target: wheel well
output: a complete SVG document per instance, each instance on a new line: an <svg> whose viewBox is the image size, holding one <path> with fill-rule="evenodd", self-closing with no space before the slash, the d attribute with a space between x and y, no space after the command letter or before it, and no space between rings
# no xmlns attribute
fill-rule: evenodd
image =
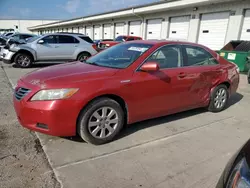
<svg viewBox="0 0 250 188"><path fill-rule="evenodd" d="M119 103L122 108L124 112L124 116L125 116L124 118L125 122L123 123L127 124L128 120L128 110L126 102L120 97L116 95L110 94L105 94L107 95L102 95L94 98L88 102L85 106L89 105L91 103L96 100L100 98L109 98ZM79 117L81 113L84 109L85 108L84 106L78 116L77 121L78 122Z"/></svg>
<svg viewBox="0 0 250 188"><path fill-rule="evenodd" d="M80 52L77 56L77 59L81 54L85 53L89 54L91 57L91 54L90 53L86 51L84 51Z"/></svg>
<svg viewBox="0 0 250 188"><path fill-rule="evenodd" d="M19 51L15 53L15 54L12 58L12 62L14 62L14 60L17 55L17 54L21 53L25 53L30 55L31 56L33 61L34 61L34 57L32 53L26 50L19 50Z"/></svg>
<svg viewBox="0 0 250 188"><path fill-rule="evenodd" d="M227 85L225 86L229 89L231 85L229 82L224 82L220 84L223 85Z"/></svg>

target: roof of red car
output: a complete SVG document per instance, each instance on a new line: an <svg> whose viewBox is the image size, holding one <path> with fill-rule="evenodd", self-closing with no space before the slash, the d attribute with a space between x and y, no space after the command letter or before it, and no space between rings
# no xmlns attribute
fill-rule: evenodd
<svg viewBox="0 0 250 188"><path fill-rule="evenodd" d="M170 39L160 40L154 39L156 40L143 40L129 41L129 43L137 43L150 44L155 45L159 44L157 45L168 44L188 44L198 46L202 46L202 45L195 43L190 42L183 40L176 40L172 39L172 40Z"/></svg>

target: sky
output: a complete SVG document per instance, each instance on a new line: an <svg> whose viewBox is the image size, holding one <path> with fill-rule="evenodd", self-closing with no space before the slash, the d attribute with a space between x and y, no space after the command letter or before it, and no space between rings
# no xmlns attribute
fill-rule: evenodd
<svg viewBox="0 0 250 188"><path fill-rule="evenodd" d="M130 7L136 5L140 5L155 2L160 0L0 0L0 19L60 19L58 20L68 19L99 13Z"/></svg>

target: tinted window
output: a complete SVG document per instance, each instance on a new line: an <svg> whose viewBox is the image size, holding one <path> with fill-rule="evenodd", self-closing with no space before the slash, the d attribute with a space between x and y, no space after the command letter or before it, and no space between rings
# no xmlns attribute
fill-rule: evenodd
<svg viewBox="0 0 250 188"><path fill-rule="evenodd" d="M115 41L120 42L126 41L127 39L127 37L123 36L118 36L115 40Z"/></svg>
<svg viewBox="0 0 250 188"><path fill-rule="evenodd" d="M91 39L87 36L78 36L78 37L87 42L93 44L91 43L95 43L91 40L93 39Z"/></svg>
<svg viewBox="0 0 250 188"><path fill-rule="evenodd" d="M204 49L199 47L188 46L184 47L184 48L187 55L187 60L184 64L184 66L196 66L209 65L213 65L218 64L218 63L211 54Z"/></svg>
<svg viewBox="0 0 250 188"><path fill-rule="evenodd" d="M128 38L127 41L131 41L135 39L133 38Z"/></svg>
<svg viewBox="0 0 250 188"><path fill-rule="evenodd" d="M149 44L133 43L121 43L105 50L89 58L86 62L86 63L93 64L99 66L109 67L116 68L125 68L132 64L132 63L149 49L153 46Z"/></svg>
<svg viewBox="0 0 250 188"><path fill-rule="evenodd" d="M165 46L161 48L154 53L148 58L147 62L153 61L158 63L161 69L167 68L171 68L180 67L182 63L182 59L181 48L178 46Z"/></svg>
<svg viewBox="0 0 250 188"><path fill-rule="evenodd" d="M5 40L1 38L0 39L0 45L5 45L6 44L6 40Z"/></svg>
<svg viewBox="0 0 250 188"><path fill-rule="evenodd" d="M42 39L43 41L44 39L44 43L50 44L54 44L58 42L57 41L56 35L49 35L51 36L47 36Z"/></svg>
<svg viewBox="0 0 250 188"><path fill-rule="evenodd" d="M9 36L13 34L14 33L9 33L4 36Z"/></svg>
<svg viewBox="0 0 250 188"><path fill-rule="evenodd" d="M26 39L34 36L31 35L20 35L20 39Z"/></svg>
<svg viewBox="0 0 250 188"><path fill-rule="evenodd" d="M58 36L59 38L59 43L79 43L79 41L75 38L71 36L64 35L60 35Z"/></svg>

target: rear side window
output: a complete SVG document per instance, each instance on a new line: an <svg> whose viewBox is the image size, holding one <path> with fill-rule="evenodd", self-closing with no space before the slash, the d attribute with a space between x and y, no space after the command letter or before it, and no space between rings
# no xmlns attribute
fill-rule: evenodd
<svg viewBox="0 0 250 188"><path fill-rule="evenodd" d="M72 43L70 44L75 43L79 43L79 42L75 37L64 35L60 35L58 36L59 40L59 43L63 44L67 44Z"/></svg>
<svg viewBox="0 0 250 188"><path fill-rule="evenodd" d="M13 34L14 33L9 33L4 36L9 36Z"/></svg>
<svg viewBox="0 0 250 188"><path fill-rule="evenodd" d="M91 39L87 36L78 36L78 37L87 42L93 44L94 43L92 39Z"/></svg>
<svg viewBox="0 0 250 188"><path fill-rule="evenodd" d="M136 40L133 38L131 37L126 40L128 41Z"/></svg>
<svg viewBox="0 0 250 188"><path fill-rule="evenodd" d="M204 49L199 47L191 46L184 46L184 49L186 53L186 58L187 56L185 63L184 61L184 66L201 66L214 65L218 64L218 63L212 55Z"/></svg>
<svg viewBox="0 0 250 188"><path fill-rule="evenodd" d="M57 43L57 38L56 37L58 36L54 35L49 35L51 36L47 36L42 39L43 41L44 39L44 43L50 44L54 44Z"/></svg>

